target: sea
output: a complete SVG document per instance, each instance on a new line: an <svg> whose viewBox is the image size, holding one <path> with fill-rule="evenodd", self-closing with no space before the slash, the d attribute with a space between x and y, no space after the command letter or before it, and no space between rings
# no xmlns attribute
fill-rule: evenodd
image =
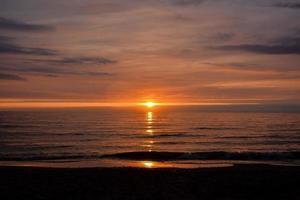
<svg viewBox="0 0 300 200"><path fill-rule="evenodd" d="M48 108L4 109L0 110L0 166L76 167L143 167L150 168L161 167L180 168L219 167L238 164L300 165L300 113L291 109L287 111L269 111L257 109L252 109L208 108L204 106L158 106L151 108L136 106L132 107L101 107L79 108Z"/></svg>

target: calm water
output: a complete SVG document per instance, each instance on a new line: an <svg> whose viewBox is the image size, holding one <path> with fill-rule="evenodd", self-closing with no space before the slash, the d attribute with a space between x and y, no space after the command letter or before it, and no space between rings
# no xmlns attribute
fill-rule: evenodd
<svg viewBox="0 0 300 200"><path fill-rule="evenodd" d="M195 107L157 107L152 109L140 108L106 108L72 109L43 109L0 111L0 165L7 165L67 166L71 167L102 166L120 166L171 167L175 166L179 167L206 166L245 162L269 162L277 164L287 164L300 165L300 113L222 112L212 112L204 111Z"/></svg>

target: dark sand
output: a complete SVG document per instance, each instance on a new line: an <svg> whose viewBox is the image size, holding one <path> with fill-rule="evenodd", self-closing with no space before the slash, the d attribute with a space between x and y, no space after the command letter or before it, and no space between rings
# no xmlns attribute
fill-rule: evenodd
<svg viewBox="0 0 300 200"><path fill-rule="evenodd" d="M300 167L294 167L276 166L260 165L238 165L233 167L202 169L150 169L128 168L86 168L72 169L50 168L18 167L0 167L0 200L13 199L50 199L54 200L59 199L126 199L147 199L152 200L159 199L174 200L179 199L183 200L188 199L237 199L241 200L248 199L281 199L285 200L300 199Z"/></svg>

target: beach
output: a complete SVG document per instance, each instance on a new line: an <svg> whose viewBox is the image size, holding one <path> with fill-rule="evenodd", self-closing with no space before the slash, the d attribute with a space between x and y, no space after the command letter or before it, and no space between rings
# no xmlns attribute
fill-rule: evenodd
<svg viewBox="0 0 300 200"><path fill-rule="evenodd" d="M186 169L166 168L52 168L30 167L0 167L0 199L110 199L198 199L286 199L299 199L300 193L299 189L300 175L300 167L296 166L254 165L235 165L231 167Z"/></svg>

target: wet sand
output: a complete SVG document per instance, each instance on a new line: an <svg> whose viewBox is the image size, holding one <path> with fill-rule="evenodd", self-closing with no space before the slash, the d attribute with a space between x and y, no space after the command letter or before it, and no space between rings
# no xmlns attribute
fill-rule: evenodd
<svg viewBox="0 0 300 200"><path fill-rule="evenodd" d="M0 167L0 199L82 199L150 199L148 200L163 199L169 200L176 199L228 199L232 200L238 199L242 200L247 199L283 199L287 200L296 199L300 199L300 167L277 166L263 165L236 165L232 167L218 168L182 169L173 169L119 168L51 168L25 167Z"/></svg>

